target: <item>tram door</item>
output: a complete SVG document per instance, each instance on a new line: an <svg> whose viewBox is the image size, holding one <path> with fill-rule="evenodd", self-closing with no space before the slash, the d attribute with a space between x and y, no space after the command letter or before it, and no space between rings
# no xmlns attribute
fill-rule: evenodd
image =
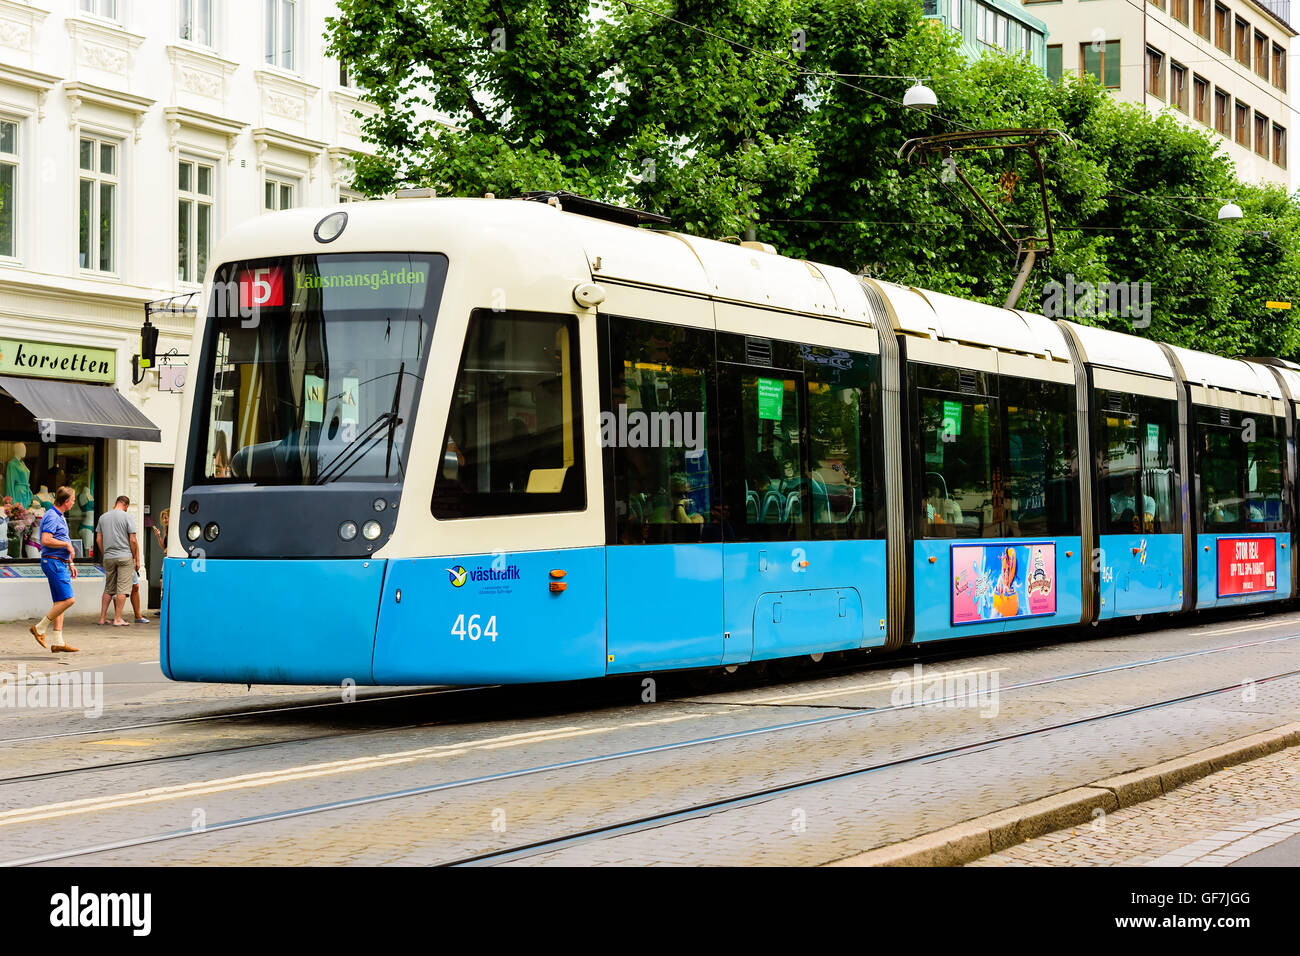
<svg viewBox="0 0 1300 956"><path fill-rule="evenodd" d="M719 665L723 658L723 517L719 483L714 334L711 328L696 328L611 316L601 341L602 431L609 506L606 556L608 673Z"/></svg>
<svg viewBox="0 0 1300 956"><path fill-rule="evenodd" d="M813 540L812 527L826 529L849 520L856 503L855 488L841 479L846 471L857 471L858 387L811 380L805 371L773 366L722 364L719 374L720 403L726 423L723 466L726 489L723 510L730 531L724 544L725 664L861 647L864 637L862 598L854 570L865 544L859 541ZM773 363L803 365L805 347L772 343ZM850 423L831 429L828 419ZM755 352L753 338L746 347Z"/></svg>

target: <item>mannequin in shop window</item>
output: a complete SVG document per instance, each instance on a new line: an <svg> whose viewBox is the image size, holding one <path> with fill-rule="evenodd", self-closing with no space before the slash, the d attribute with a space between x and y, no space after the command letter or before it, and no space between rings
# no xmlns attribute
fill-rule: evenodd
<svg viewBox="0 0 1300 956"><path fill-rule="evenodd" d="M92 553L94 538L94 499L89 486L87 473L83 471L74 475L69 483L75 493L72 507L65 516L74 540L80 540L82 548L79 556L88 556Z"/></svg>
<svg viewBox="0 0 1300 956"><path fill-rule="evenodd" d="M33 497L30 481L30 470L23 460L27 454L27 449L24 443L20 442L15 444L13 457L7 462L5 477L5 494L18 504L27 507L31 504Z"/></svg>
<svg viewBox="0 0 1300 956"><path fill-rule="evenodd" d="M65 474L62 468L56 468L46 476L48 484L42 483L35 496L44 508L48 509L54 506L55 494L57 489L64 486Z"/></svg>
<svg viewBox="0 0 1300 956"><path fill-rule="evenodd" d="M88 475L84 473L74 480L73 486L76 491L76 503L73 510L79 513L79 519L76 528L76 532L83 544L83 554L87 556L92 555L94 541L95 501ZM71 512L68 517L72 517Z"/></svg>

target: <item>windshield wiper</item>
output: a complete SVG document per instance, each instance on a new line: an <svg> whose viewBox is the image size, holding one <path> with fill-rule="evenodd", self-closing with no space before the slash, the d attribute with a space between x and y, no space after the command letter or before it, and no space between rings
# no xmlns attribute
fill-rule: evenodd
<svg viewBox="0 0 1300 956"><path fill-rule="evenodd" d="M387 478L390 469L396 426L401 422L397 416L400 400L405 364L403 360L399 367L399 372L392 403L388 416L388 429L385 465L385 478Z"/></svg>
<svg viewBox="0 0 1300 956"><path fill-rule="evenodd" d="M397 414L405 365L403 361L400 366L392 404L389 409L378 416L341 452L323 468L313 483L321 484L338 479L349 470L372 449L382 433L381 429L387 426L388 455L386 461L385 478L387 478L390 464L396 426L403 422Z"/></svg>

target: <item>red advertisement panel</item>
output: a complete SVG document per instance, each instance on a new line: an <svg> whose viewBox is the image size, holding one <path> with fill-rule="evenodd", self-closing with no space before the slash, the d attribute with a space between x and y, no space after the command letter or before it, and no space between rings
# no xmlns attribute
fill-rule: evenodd
<svg viewBox="0 0 1300 956"><path fill-rule="evenodd" d="M1218 550L1218 597L1276 591L1276 539L1253 537L1249 538L1219 538L1217 542Z"/></svg>
<svg viewBox="0 0 1300 956"><path fill-rule="evenodd" d="M283 271L280 266L243 270L239 277L240 304L242 308L275 307L283 305Z"/></svg>

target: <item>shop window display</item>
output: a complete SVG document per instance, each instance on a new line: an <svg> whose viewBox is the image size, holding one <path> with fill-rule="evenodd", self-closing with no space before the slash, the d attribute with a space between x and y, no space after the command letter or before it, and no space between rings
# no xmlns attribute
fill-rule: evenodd
<svg viewBox="0 0 1300 956"><path fill-rule="evenodd" d="M60 486L69 485L75 492L74 506L66 516L74 545L79 557L93 556L96 509L96 442L45 443L29 440L0 440L0 470L4 471L0 485L4 490L0 515L0 559L39 559L38 525L45 510L53 506L54 494Z"/></svg>

